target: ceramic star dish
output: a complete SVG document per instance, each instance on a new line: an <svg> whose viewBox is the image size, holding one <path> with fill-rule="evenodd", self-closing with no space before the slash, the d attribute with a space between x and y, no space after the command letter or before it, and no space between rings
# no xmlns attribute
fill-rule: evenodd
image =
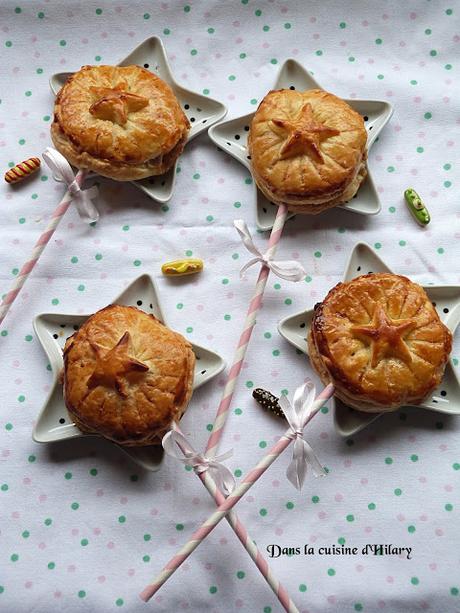
<svg viewBox="0 0 460 613"><path fill-rule="evenodd" d="M460 414L460 382L450 357L445 370L444 376L440 386L419 407L443 413L454 414ZM460 320L460 286L423 285L423 287L436 309L441 319L454 335ZM347 282L363 274L376 273L393 273L388 267L366 243L358 243L353 250L345 270L343 281ZM355 410L347 406L338 399L334 397L334 421L336 429L342 436L349 436L355 434L382 415L382 413L367 413ZM313 308L282 319L278 325L278 331L286 340L302 352L307 354L307 346L306 337L313 315Z"/></svg>
<svg viewBox="0 0 460 613"><path fill-rule="evenodd" d="M46 313L37 316L33 323L36 334L48 358L53 375L51 389L34 427L33 438L36 442L46 443L86 436L95 436L82 433L69 417L64 403L62 385L59 378L63 365L62 350L66 340L91 314L81 315ZM158 297L158 290L152 278L145 274L133 281L112 303L121 305L134 306L154 316L167 325ZM196 357L193 390L197 389L218 375L225 368L225 362L219 355L203 347L192 343L192 347ZM137 463L145 469L153 471L158 470L163 456L162 446L155 445L142 447L119 447Z"/></svg>
<svg viewBox="0 0 460 613"><path fill-rule="evenodd" d="M138 65L151 71L169 84L191 124L191 128L188 135L187 143L209 127L209 126L223 118L228 113L225 105L213 99L187 89L178 84L175 80L168 62L165 49L160 38L150 36L117 65L121 66ZM177 171L177 160L175 165L163 175L153 176L146 179L131 182L137 187L143 191L153 199L164 204L172 198ZM50 86L55 96L72 73L68 72L54 74L50 80Z"/></svg>
<svg viewBox="0 0 460 613"><path fill-rule="evenodd" d="M251 171L251 166L247 146L247 138L250 126L254 113L213 125L208 132L211 139L218 147L229 154ZM353 99L355 100L344 100L355 110L363 116L368 136L367 141L368 152L381 131L392 115L394 109L387 101ZM312 89L322 89L313 77L295 59L288 59L281 68L272 89L295 89L301 91ZM374 215L378 213L381 207L369 168L366 178L353 199L340 207L364 215ZM253 182L257 204L256 220L258 227L262 230L268 230L272 228L276 212L276 205L268 201Z"/></svg>

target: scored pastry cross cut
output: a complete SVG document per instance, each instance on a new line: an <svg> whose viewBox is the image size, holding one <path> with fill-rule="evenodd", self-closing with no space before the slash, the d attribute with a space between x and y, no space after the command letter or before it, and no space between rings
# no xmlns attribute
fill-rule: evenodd
<svg viewBox="0 0 460 613"><path fill-rule="evenodd" d="M407 319L393 320L389 318L382 306L378 304L374 310L373 319L370 324L352 326L352 331L358 336L364 337L371 340L371 365L374 369L384 357L395 357L409 365L412 361L412 356L408 346L404 339L417 325L415 319Z"/></svg>
<svg viewBox="0 0 460 613"><path fill-rule="evenodd" d="M127 330L113 348L103 354L103 348L96 344L90 341L90 344L96 355L96 367L87 382L88 389L91 390L101 385L114 388L122 398L126 398L127 394L125 388L124 378L131 372L145 372L149 370L149 366L129 356L130 348L130 335Z"/></svg>
<svg viewBox="0 0 460 613"><path fill-rule="evenodd" d="M300 109L297 115L293 120L285 119L272 119L271 124L273 131L283 137L288 132L288 137L280 150L280 159L282 160L306 153L310 153L322 163L324 159L320 149L320 143L330 137L339 135L340 131L329 127L315 120L312 107L310 103L305 103Z"/></svg>
<svg viewBox="0 0 460 613"><path fill-rule="evenodd" d="M143 96L132 93L128 91L128 86L126 82L121 82L112 88L106 87L91 87L91 91L97 96L97 100L92 104L89 110L91 114L99 119L111 121L121 126L127 123L129 113L136 112L144 108L149 104L149 100Z"/></svg>

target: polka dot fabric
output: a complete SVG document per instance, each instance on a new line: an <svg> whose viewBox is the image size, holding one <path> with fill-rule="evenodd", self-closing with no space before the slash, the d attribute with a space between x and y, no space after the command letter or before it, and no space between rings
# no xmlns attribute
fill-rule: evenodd
<svg viewBox="0 0 460 613"><path fill-rule="evenodd" d="M235 450L228 464L237 478L246 472L285 428L252 399L252 389L261 386L277 395L290 392L312 371L307 361L277 334L278 319L313 305L340 279L353 243L365 239L395 271L411 276L414 281L460 284L458 268L460 236L457 190L459 183L459 6L447 2L313 3L245 0L193 2L27 2L4 0L0 7L1 82L0 153L3 171L49 146L53 99L47 83L52 73L77 69L81 64L115 63L148 36L162 36L177 81L226 103L231 117L254 111L286 57L293 57L309 68L324 87L343 97L387 99L395 105L395 115L373 148L370 161L382 205L381 215L369 219L335 209L316 218L298 217L287 224L278 255L301 260L309 273L304 282L293 285L271 276L221 446ZM143 473L112 445L90 438L62 445L39 446L30 439L33 423L49 389L52 374L32 328L32 317L40 312L84 312L100 308L143 271L155 275L170 324L188 338L214 348L230 361L257 273L252 269L241 282L237 273L248 257L231 225L234 217L244 217L263 249L267 239L255 230L255 206L252 181L247 172L202 135L188 146L179 164L175 196L167 205L158 205L132 186L99 179L101 220L94 226L83 226L74 210L69 211L0 331L2 358L2 408L0 422L0 611L145 611L137 594L214 507L210 498L190 472L168 458L158 474ZM309 478L300 495L284 478L289 454L279 460L236 509L262 550L272 543L283 547L382 544L412 547L412 559L382 556L294 556L270 560L275 571L303 612L460 611L459 546L460 422L443 414L407 409L385 416L352 439L341 440L334 430L331 412L326 406L308 429L307 438L329 471L324 479ZM154 599L155 611L278 612L280 606L227 526L221 524ZM14 188L2 184L1 284L6 291L63 192L44 164L39 173ZM222 378L196 392L182 426L197 448L204 448L222 389ZM162 261L198 256L205 261L205 273L176 284L160 276ZM433 220L425 230L416 225L404 205L403 190L414 186L429 208ZM458 340L453 348L456 368L460 354Z"/></svg>

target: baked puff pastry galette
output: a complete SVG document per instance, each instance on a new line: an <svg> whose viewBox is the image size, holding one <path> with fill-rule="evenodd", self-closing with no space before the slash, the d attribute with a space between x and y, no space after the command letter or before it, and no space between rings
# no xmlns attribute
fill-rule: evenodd
<svg viewBox="0 0 460 613"><path fill-rule="evenodd" d="M179 420L186 409L192 393L195 357L189 342L179 334L169 329L154 317L134 307L110 305L91 316L74 335L67 339L64 349L64 397L69 414L83 432L101 435L121 445L134 446L158 444L173 422Z"/></svg>
<svg viewBox="0 0 460 613"><path fill-rule="evenodd" d="M164 173L171 168L184 148L190 126L189 122L169 85L148 70L135 65L123 67L102 65L98 66L85 66L71 76L59 92L55 101L54 120L51 129L51 136L55 146L73 165L81 169L89 169L101 175L120 181L135 180Z"/></svg>
<svg viewBox="0 0 460 613"><path fill-rule="evenodd" d="M248 138L248 146L254 178L259 188L269 200L279 205L286 204L291 211L298 213L316 214L326 209L348 201L354 196L366 175L367 135L363 118L345 102L333 94L320 90L299 91L283 89L269 92L263 100L253 118Z"/></svg>
<svg viewBox="0 0 460 613"><path fill-rule="evenodd" d="M379 412L396 410L399 406L420 404L441 382L452 346L452 335L442 322L423 288L402 276L384 273L364 275L346 283L340 283L331 290L323 301L316 305L308 338L309 357L324 384L331 382L336 388L336 396L349 406L365 412Z"/></svg>

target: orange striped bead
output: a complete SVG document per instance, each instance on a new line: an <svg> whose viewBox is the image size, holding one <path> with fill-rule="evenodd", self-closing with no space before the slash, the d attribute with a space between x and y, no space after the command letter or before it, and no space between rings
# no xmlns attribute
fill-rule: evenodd
<svg viewBox="0 0 460 613"><path fill-rule="evenodd" d="M21 181L27 177L34 173L39 169L41 164L40 159L36 157L32 157L16 165L10 169L5 173L4 178L7 183L15 183Z"/></svg>

